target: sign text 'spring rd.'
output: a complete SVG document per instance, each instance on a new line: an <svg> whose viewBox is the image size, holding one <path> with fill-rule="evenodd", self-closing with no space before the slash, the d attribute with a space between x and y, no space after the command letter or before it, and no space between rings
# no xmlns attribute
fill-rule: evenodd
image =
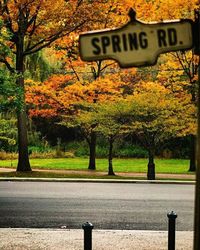
<svg viewBox="0 0 200 250"><path fill-rule="evenodd" d="M95 37L91 39L92 46L94 47L93 52L93 54L98 55L107 53L109 47L111 47L111 51L114 53L121 52L137 50L142 49L147 49L149 45L149 43L148 36L146 32L141 32L137 33L133 32L134 33L126 33L128 34L122 33L121 37L120 35L102 36L101 38ZM166 30L160 29L157 30L157 37L156 42L159 48L164 48L177 45L178 42L176 29L172 28L170 28ZM180 44L182 44L182 41L179 41Z"/></svg>
<svg viewBox="0 0 200 250"><path fill-rule="evenodd" d="M188 19L176 22L167 22L151 24L145 24L137 21L133 23L132 21L120 29L110 30L106 30L95 32L90 32L80 35L80 52L82 60L89 61L108 59L113 59L119 62L121 67L152 65L156 63L158 55L165 52L189 49L193 47L192 34L192 23Z"/></svg>

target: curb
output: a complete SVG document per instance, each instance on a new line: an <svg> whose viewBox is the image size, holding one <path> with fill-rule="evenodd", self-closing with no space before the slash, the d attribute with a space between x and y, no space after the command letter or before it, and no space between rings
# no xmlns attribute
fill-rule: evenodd
<svg viewBox="0 0 200 250"><path fill-rule="evenodd" d="M79 178L35 178L11 177L0 177L0 181L6 181L25 182L68 182L91 183L129 183L152 184L176 184L191 185L195 185L196 181L192 181L166 180L140 180L130 179L126 180L120 179L99 179Z"/></svg>

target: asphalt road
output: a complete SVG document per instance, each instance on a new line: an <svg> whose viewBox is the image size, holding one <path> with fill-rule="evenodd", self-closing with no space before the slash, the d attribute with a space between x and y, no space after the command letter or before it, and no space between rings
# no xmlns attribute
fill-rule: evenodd
<svg viewBox="0 0 200 250"><path fill-rule="evenodd" d="M81 228L82 223L89 221L94 224L95 229L116 229L149 230L167 230L168 224L167 213L173 210L178 214L176 226L178 231L193 230L194 202L194 185L160 184L141 184L137 183L133 184L123 183L77 183L43 182L0 182L0 227L23 228Z"/></svg>

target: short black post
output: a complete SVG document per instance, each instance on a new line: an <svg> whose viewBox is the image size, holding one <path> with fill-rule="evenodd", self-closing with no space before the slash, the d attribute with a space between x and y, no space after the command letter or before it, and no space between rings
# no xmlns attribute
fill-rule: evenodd
<svg viewBox="0 0 200 250"><path fill-rule="evenodd" d="M88 222L87 222L83 224L82 227L84 231L84 250L92 250L92 230L94 227L92 223Z"/></svg>
<svg viewBox="0 0 200 250"><path fill-rule="evenodd" d="M177 216L177 214L176 213L172 211L173 212L168 213L167 215L169 220L168 227L168 250L175 250L175 223Z"/></svg>

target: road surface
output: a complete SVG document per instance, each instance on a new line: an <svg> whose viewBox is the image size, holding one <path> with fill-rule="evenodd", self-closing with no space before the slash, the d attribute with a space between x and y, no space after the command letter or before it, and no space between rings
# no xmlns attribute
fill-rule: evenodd
<svg viewBox="0 0 200 250"><path fill-rule="evenodd" d="M141 184L137 183L133 184L123 183L94 183L36 182L0 182L0 227L23 228L81 228L82 223L89 221L94 224L95 229L111 229L146 230L167 230L168 219L167 218L167 213L173 210L178 214L177 223L177 231L193 230L194 202L194 185L160 184Z"/></svg>

